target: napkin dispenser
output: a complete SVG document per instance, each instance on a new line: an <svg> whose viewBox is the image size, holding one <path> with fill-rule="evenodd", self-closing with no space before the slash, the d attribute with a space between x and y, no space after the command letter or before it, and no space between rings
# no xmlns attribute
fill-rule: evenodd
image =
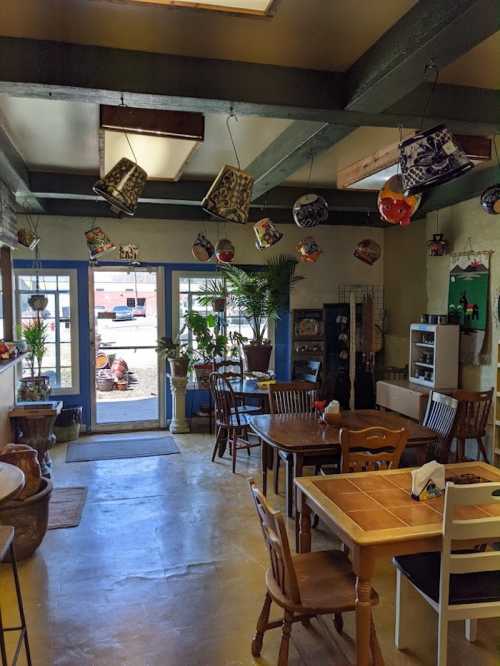
<svg viewBox="0 0 500 666"><path fill-rule="evenodd" d="M411 495L414 500L423 501L439 496L444 492L445 486L445 467L436 461L432 461L411 472L412 478L412 488Z"/></svg>

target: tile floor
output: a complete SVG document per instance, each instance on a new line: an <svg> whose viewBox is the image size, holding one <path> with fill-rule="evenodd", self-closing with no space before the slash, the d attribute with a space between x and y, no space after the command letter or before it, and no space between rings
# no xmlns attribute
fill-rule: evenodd
<svg viewBox="0 0 500 666"><path fill-rule="evenodd" d="M267 633L261 660L254 661L250 654L250 642L264 593L263 580L266 554L245 479L258 473L258 450L253 450L251 459L242 452L236 476L231 474L229 459L210 463L211 439L206 435L177 436L181 454L162 457L65 464L63 444L53 451L55 481L58 486L86 484L90 491L80 527L49 532L36 556L20 565L35 666L246 666L257 663L268 666L276 663L280 632L276 630ZM387 666L434 666L435 660L436 619L429 607L416 596L411 612L415 629L410 650L399 653L392 646L394 602L394 573L389 563L380 563L375 583L383 601L376 611L376 624ZM311 630L295 627L289 666L345 666L352 651L352 617L346 616L346 638L334 641L329 621L314 622ZM452 626L449 647L449 666L498 666L500 662L500 620L480 621L477 645L466 643L462 623ZM0 599L9 616L12 612L12 595L5 566L0 573ZM315 548L335 545L320 525L314 536ZM270 495L271 502L283 508L283 498Z"/></svg>

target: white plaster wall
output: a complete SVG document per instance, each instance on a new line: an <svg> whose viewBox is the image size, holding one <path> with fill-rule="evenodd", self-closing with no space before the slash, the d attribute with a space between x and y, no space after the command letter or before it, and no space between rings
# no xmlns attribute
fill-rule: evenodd
<svg viewBox="0 0 500 666"><path fill-rule="evenodd" d="M281 225L280 229L286 235L273 249L261 252L255 248L255 237L252 225L222 224L211 222L148 220L139 219L121 220L41 216L39 220L39 231L41 236L40 259L64 260L87 260L88 254L84 232L95 224L102 226L116 245L133 242L140 247L140 260L155 262L195 262L191 252L191 246L199 232L204 232L215 245L218 238L229 237L236 248L235 261L239 263L256 264L264 263L272 254L287 253L294 254L297 243L310 233L293 225ZM373 238L383 248L384 237L382 230L340 226L324 226L310 231L324 251L316 264L309 265L301 264L297 272L307 278L298 284L292 293L291 307L317 307L326 302L336 302L338 284L383 284L383 258L371 267L353 257L353 249L359 241L365 238ZM23 248L15 251L15 258L32 258L33 254ZM118 259L118 252L105 255L104 259ZM18 227L26 224L23 216L19 216Z"/></svg>

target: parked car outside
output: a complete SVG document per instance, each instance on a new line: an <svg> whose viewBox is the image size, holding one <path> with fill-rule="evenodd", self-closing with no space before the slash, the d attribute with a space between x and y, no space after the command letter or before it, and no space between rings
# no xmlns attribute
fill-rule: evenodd
<svg viewBox="0 0 500 666"><path fill-rule="evenodd" d="M113 321L122 321L133 320L134 316L132 308L123 305L113 306L113 312L115 316Z"/></svg>
<svg viewBox="0 0 500 666"><path fill-rule="evenodd" d="M146 309L144 305L136 305L133 309L133 316L136 317L146 317Z"/></svg>

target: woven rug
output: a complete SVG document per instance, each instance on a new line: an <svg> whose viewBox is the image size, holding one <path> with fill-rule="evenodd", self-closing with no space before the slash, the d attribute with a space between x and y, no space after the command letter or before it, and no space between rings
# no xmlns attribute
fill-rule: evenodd
<svg viewBox="0 0 500 666"><path fill-rule="evenodd" d="M81 518L87 495L87 487L64 487L53 489L49 504L49 515L48 530L75 527L79 525Z"/></svg>
<svg viewBox="0 0 500 666"><path fill-rule="evenodd" d="M131 438L95 439L86 443L81 441L70 443L67 449L66 462L79 462L157 456L179 453L179 449L171 436L156 436L151 438Z"/></svg>

